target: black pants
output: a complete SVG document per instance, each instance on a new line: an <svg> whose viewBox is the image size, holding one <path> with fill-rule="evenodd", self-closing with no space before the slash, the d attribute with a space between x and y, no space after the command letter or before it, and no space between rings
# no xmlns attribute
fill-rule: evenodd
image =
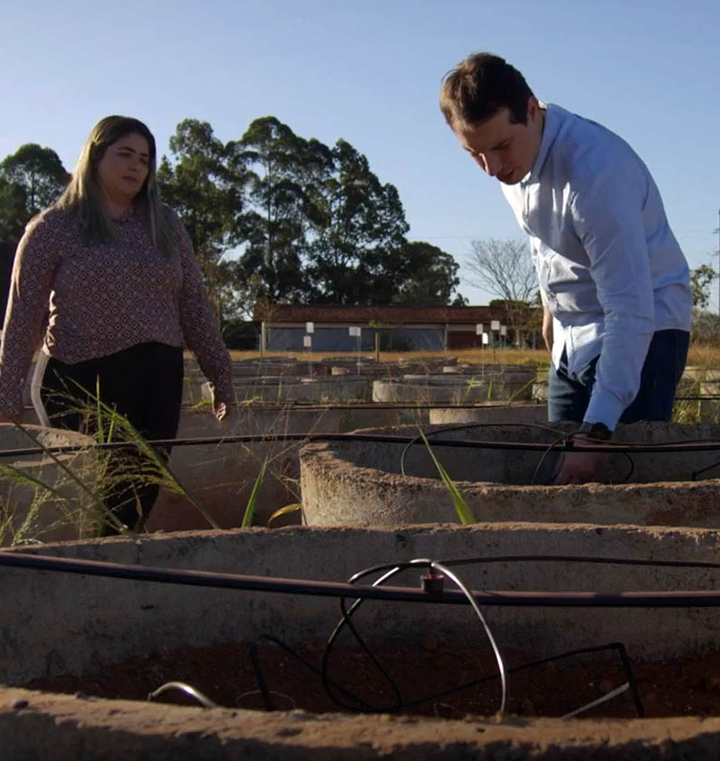
<svg viewBox="0 0 720 761"><path fill-rule="evenodd" d="M97 398L121 415L146 439L172 439L177 435L183 384L183 361L182 348L151 342L136 345L115 354L71 365L50 358L46 367L41 388L41 398L51 425L79 431L93 435L98 433ZM147 477L148 458L142 456L137 447L114 450L108 461L108 469L115 474L126 473L127 479L114 477L103 495L105 504L121 522L133 530L141 529L148 517L159 491L158 478ZM166 463L170 453L170 446L154 449ZM118 533L105 520L103 535ZM111 436L116 440L125 439L124 433L116 428ZM100 419L108 422L108 415L101 412Z"/></svg>

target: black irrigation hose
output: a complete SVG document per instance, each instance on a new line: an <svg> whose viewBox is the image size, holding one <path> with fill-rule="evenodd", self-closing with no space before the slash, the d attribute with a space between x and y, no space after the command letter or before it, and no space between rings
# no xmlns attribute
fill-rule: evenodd
<svg viewBox="0 0 720 761"><path fill-rule="evenodd" d="M311 432L304 433L276 433L229 435L222 436L169 439L149 439L144 442L153 446L169 445L174 446L201 446L225 444L288 441L343 441L348 439L392 443L403 443L408 437L371 434L333 433L320 434ZM137 447L137 442L115 441L114 442L94 443L90 446L84 445L74 445L51 447L39 447L19 449L0 450L0 458L40 455L47 453L75 453L90 449L103 450L123 449Z"/></svg>
<svg viewBox="0 0 720 761"><path fill-rule="evenodd" d="M530 484L532 486L536 485L536 481L539 473L546 459L554 449L559 448L559 444L565 442L566 445L562 451L567 451L578 450L577 444L577 440L572 438L578 433L583 432L579 429L571 433L559 437L550 443L545 451L542 455L534 471ZM635 469L634 461L627 451L620 451L616 450L616 452L625 456L629 463L629 471L620 483L627 483L630 479ZM588 451L586 449L578 451Z"/></svg>
<svg viewBox="0 0 720 761"><path fill-rule="evenodd" d="M314 666L292 648L281 640L270 635L262 635L258 641L268 641L279 646L300 662L314 674L320 678L322 677L321 669ZM361 699L345 688L340 684L331 680L327 681L337 690L346 694L349 698L359 700L364 703ZM369 704L364 704L368 706Z"/></svg>
<svg viewBox="0 0 720 761"><path fill-rule="evenodd" d="M367 713L382 712L396 712L442 698L499 678L501 673L496 673L465 682L452 688L407 701L403 700L392 677L381 668L383 675L393 687L398 699L394 705L372 705L327 676L322 667L317 668L296 651L280 639L269 635L263 635L259 641L268 641L279 646L316 676L322 679L328 697L341 708ZM606 645L586 647L530 661L508 669L507 674L513 674L554 661L579 655L595 653L613 649L618 652L637 713L641 719L645 716L644 708L628 655L623 644L617 642ZM355 707L337 700L327 686L331 686L357 702ZM324 660L335 636L335 630L327 643L323 656ZM351 630L367 653L367 646L357 634L353 625ZM260 675L257 682L265 684L264 677ZM374 656L370 654L375 662Z"/></svg>
<svg viewBox="0 0 720 761"><path fill-rule="evenodd" d="M466 430L474 428L479 428L496 427L499 425L502 427L529 427L551 432L557 435L560 431L545 425L540 424L508 423L497 424L489 423L465 423L444 427L426 434L422 430L419 434L410 440L403 449L400 458L400 471L403 476L406 476L405 467L405 458L411 447L419 443L425 434L428 439L438 434L461 430ZM434 444L439 444L438 440L433 438Z"/></svg>
<svg viewBox="0 0 720 761"><path fill-rule="evenodd" d="M623 667L628 678L628 682L630 686L631 694L640 718L644 718L645 712L631 666L630 661L623 643L616 643L618 646L619 652Z"/></svg>
<svg viewBox="0 0 720 761"><path fill-rule="evenodd" d="M417 559L406 563L398 564L391 568L373 583L373 587L380 586L402 570L409 567L416 568L427 565L432 573L438 571L452 580L461 590L479 618L492 649L498 666L498 673L501 679L501 699L499 713L504 714L508 698L508 688L507 671L501 654L485 618L477 604L475 596L449 568L440 562L426 559ZM377 660L352 623L351 618L360 606L362 600L356 600L349 612L345 606L345 598L340 601L342 617L327 643L322 662L323 684L328 695L341 707L352 708L336 699L329 690L327 679L327 668L330 652L342 628L346 625L379 671L392 687L396 696L396 706L376 707L372 710L399 710L403 703L399 689L390 675ZM349 583L353 584L373 572L372 568L356 573L350 578Z"/></svg>
<svg viewBox="0 0 720 761"><path fill-rule="evenodd" d="M366 410L370 411L387 410L422 410L445 409L496 409L503 407L510 409L517 407L538 407L545 406L546 402L538 399L509 401L498 400L493 403L468 403L464 404L444 403L378 403L359 401L355 403L336 404L332 403L327 404L289 400L282 403L257 401L239 401L235 403L238 410L261 411L313 411L319 410L328 411ZM720 401L720 395L712 396L676 396L674 401ZM196 404L183 404L180 409L191 410L195 408ZM28 406L23 409L33 412L33 406Z"/></svg>
<svg viewBox="0 0 720 761"><path fill-rule="evenodd" d="M321 676L324 688L329 697L339 706L351 710L376 710L356 695L350 695L362 708L342 703L339 699L334 696L329 688L332 683L328 676L328 665L331 651L343 628L347 627L378 670L388 682L395 695L395 704L381 707L387 711L394 711L399 710L403 703L400 691L394 680L379 662L367 645L355 627L351 619L362 603L364 599L356 599L348 612L346 605L346 598L340 598L340 605L342 617L331 634L326 644L321 664ZM394 565L388 567L385 573L372 583L372 587L379 587L397 573L401 569ZM368 574L363 571L352 576L348 583L352 585L360 578Z"/></svg>
<svg viewBox="0 0 720 761"><path fill-rule="evenodd" d="M341 708L363 713L382 713L399 712L432 701L440 699L459 692L501 678L499 673L484 676L442 691L406 701L401 700L393 705L371 705L335 681L331 680L296 651L278 638L265 634L261 639L277 645L302 664L312 673L323 680L328 697ZM555 661L580 655L602 652L606 650L614 650L618 652L638 717L644 719L645 711L629 658L623 643L617 642L599 646L586 647L530 661L508 669L507 673L511 675L531 668L535 668ZM327 684L342 692L359 703L361 707L354 707L338 701L327 688ZM257 671L260 667L256 655L253 663L259 683L267 688L263 673ZM383 670L383 673L397 690L394 681ZM257 651L254 643L251 647L251 653ZM267 710L274 710L266 704Z"/></svg>
<svg viewBox="0 0 720 761"><path fill-rule="evenodd" d="M720 461L701 469L692 472L692 481L696 481L698 476L708 471L716 468L720 465Z"/></svg>
<svg viewBox="0 0 720 761"><path fill-rule="evenodd" d="M365 713L396 712L437 699L497 678L502 681L502 696L499 714L505 713L508 697L507 675L535 666L563 658L585 653L597 652L608 649L615 649L619 651L622 665L639 718L644 716L644 710L627 654L622 643L585 648L558 655L532 661L509 670L505 666L494 639L482 614L474 603L472 594L462 587L479 617L491 644L498 664L498 672L446 690L409 701L404 700L397 684L388 671L383 666L358 631L351 619L363 602L362 598L356 598L349 611L346 606L346 598L340 598L342 617L329 637L324 650L319 674L326 693L335 704L342 709ZM372 705L330 678L328 674L328 665L332 649L344 625L349 629L356 641L391 688L396 700L391 704ZM354 574L348 582L353 585L362 578L380 571L386 571L373 582L373 587L380 586L402 570L429 565L430 571L439 570L462 586L447 566L472 563L472 558L439 563L429 560L416 560L404 563L369 568ZM277 643L317 675L318 671L291 648L275 638L265 637ZM351 699L353 704L342 700L334 693L334 688ZM670 561L656 561L661 563Z"/></svg>
<svg viewBox="0 0 720 761"><path fill-rule="evenodd" d="M629 483L634 473L635 469L635 465L633 460L628 453L621 453L625 455L628 460L629 464L629 470L628 472L620 483L624 483L625 484Z"/></svg>
<svg viewBox="0 0 720 761"><path fill-rule="evenodd" d="M545 461L555 447L565 441L567 441L568 435L562 434L549 444L547 448L543 453L534 471L530 484L532 486L536 485L536 480L541 469ZM572 433L568 436L572 439Z"/></svg>
<svg viewBox="0 0 720 761"><path fill-rule="evenodd" d="M618 651L623 669L628 682L635 707L639 718L643 718L645 713L632 668L623 643L611 643L604 645L581 648L555 655L533 660L508 669L508 674L514 674L524 670L537 667L547 663L574 656L600 652L612 649ZM406 703L403 707L411 707L422 702L438 699L454 692L476 686L483 683L491 681L500 677L498 672L460 685L454 688Z"/></svg>
<svg viewBox="0 0 720 761"><path fill-rule="evenodd" d="M583 648L530 661L508 669L506 673L510 675L551 662L579 655L595 653L613 649L618 651L634 704L639 718L644 718L645 712L643 704L626 650L622 643L612 643L605 645ZM410 708L428 702L440 699L447 696L500 678L500 673L494 673L456 686L449 689L404 702L398 710ZM383 711L380 707L376 707L378 712Z"/></svg>
<svg viewBox="0 0 720 761"><path fill-rule="evenodd" d="M430 594L419 588L359 586L336 582L324 582L173 569L31 555L26 553L0 551L0 566L6 566L171 584L340 598L356 598L446 604L467 604L468 600L462 592L450 591ZM479 605L530 607L720 607L720 591L636 592L621 593L473 591L472 596ZM538 561L607 563L641 566L658 566L682 568L720 568L720 564L702 561L654 561L574 556L519 556L515 555L443 561L446 566L471 563ZM375 566L367 572L399 567L420 567L416 562Z"/></svg>
<svg viewBox="0 0 720 761"><path fill-rule="evenodd" d="M153 446L167 445L176 446L203 446L221 444L290 441L363 441L373 443L387 443L406 444L416 441L417 437L358 433L285 433L251 434L178 439L151 439L144 442ZM670 453L720 450L720 439L696 439L683 442L668 442L650 445L626 443L615 443L585 447L575 442L564 447L557 447L558 451L583 451L621 453ZM32 456L48 453L69 453L85 451L89 449L126 449L138 446L135 442L118 441L94 444L90 447L81 445L0 450L0 458ZM437 446L518 451L546 451L547 443L449 440L433 440ZM513 426L520 425L526 427L537 424L496 423L492 424L466 424L470 426L485 425L493 427Z"/></svg>
<svg viewBox="0 0 720 761"><path fill-rule="evenodd" d="M559 451L588 451L597 450L598 446L584 447L572 438L580 430L560 435L549 444L544 451L534 471L530 485L535 485L538 474L548 455L555 449ZM447 427L425 434L428 440L438 434L459 430L486 427L496 427L500 425L504 427L526 427L535 428L557 434L561 433L558 430L542 424L524 423L467 423ZM629 460L629 471L621 483L627 483L634 472L635 467L632 459L622 445L613 444L612 452L622 454ZM407 475L405 469L405 458L410 448L421 440L423 432L411 440L402 451L400 459L400 471L403 476ZM607 451L607 443L604 448L599 449L603 452ZM439 440L433 438L433 442L437 445ZM562 448L558 445L564 442L566 443ZM603 441L599 445L603 447ZM695 480L695 473L692 478Z"/></svg>
<svg viewBox="0 0 720 761"><path fill-rule="evenodd" d="M253 668L264 703L266 710L271 711L275 710L275 707L270 697L270 696L259 661L257 651L257 647L254 643L250 645L249 653Z"/></svg>
<svg viewBox="0 0 720 761"><path fill-rule="evenodd" d="M342 708L362 712L374 712L378 710L384 712L394 712L401 709L403 702L399 687L379 661L360 634L351 620L351 616L360 606L362 600L356 600L348 611L345 605L345 598L341 598L340 603L342 618L336 626L326 644L321 663L321 677L323 686L327 694L335 704ZM356 705L351 705L340 700L329 687L335 686L335 682L328 677L328 670L330 655L334 645L341 631L345 625L376 668L386 680L395 696L395 703L378 706L372 706L355 694L343 688L342 692L355 701Z"/></svg>
<svg viewBox="0 0 720 761"><path fill-rule="evenodd" d="M473 602L484 604L518 604L513 602L499 603L497 599L509 593L471 593L459 595L446 592L429 595L423 591L400 588L377 588L379 584L401 570L420 568L425 565L447 571L448 566L495 562L543 561L548 562L578 562L683 568L720 568L720 564L707 561L661 561L581 556L524 555L474 557L448 560L440 564L430 560L418 560L375 566L355 574L348 584L328 584L272 578L171 570L167 569L28 555L0 551L0 565L89 574L150 581L230 588L338 596L341 600L344 621L376 665L389 681L397 697L396 705L371 706L343 687L327 678L327 661L330 649L339 631L340 623L329 639L323 658L322 679L329 696L337 703L357 711L395 711L437 698L497 678L505 679L505 671L499 659L499 672L446 691L404 703L397 686L368 648L349 619L362 600L367 598L435 602ZM548 604L574 604L580 597L588 605L609 604L615 606L636 605L693 607L700 601L702 605L720 606L720 596L712 593L683 593L627 593L619 595L597 595L593 593L568 593L557 595L531 593L533 600L528 604L547 605L549 596L554 599ZM627 654L621 642L608 645L582 649L529 662L508 671L512 673L560 658L612 648L618 649L638 715L642 717L644 712ZM250 649L250 655L263 699L268 710L274 709L253 644ZM328 688L329 684L361 704L361 708L340 703ZM388 571L370 587L357 587L353 583L366 575ZM316 673L312 666L278 639L267 637L286 649ZM349 613L344 606L347 597L357 598ZM372 590L392 594L388 595L369 594ZM505 689L501 711L505 705ZM516 600L524 597L515 593Z"/></svg>

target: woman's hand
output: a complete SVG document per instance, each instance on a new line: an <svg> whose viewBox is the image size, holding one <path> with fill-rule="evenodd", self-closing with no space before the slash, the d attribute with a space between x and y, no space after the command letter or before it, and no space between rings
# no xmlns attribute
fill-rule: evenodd
<svg viewBox="0 0 720 761"><path fill-rule="evenodd" d="M229 414L231 407L229 403L213 400L213 413L217 420L221 422L226 419Z"/></svg>

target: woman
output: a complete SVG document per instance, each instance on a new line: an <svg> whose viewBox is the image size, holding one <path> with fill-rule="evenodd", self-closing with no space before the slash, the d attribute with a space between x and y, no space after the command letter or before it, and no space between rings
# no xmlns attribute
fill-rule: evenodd
<svg viewBox="0 0 720 761"><path fill-rule="evenodd" d="M204 290L189 238L178 218L157 199L155 140L146 126L136 119L109 115L94 127L83 149L71 181L58 201L31 221L20 243L15 259L0 356L0 412L6 420L18 420L22 410L22 394L33 353L42 340L42 381L40 417L46 413L51 423L80 430L88 423L82 411L98 407L97 394L107 410L115 408L147 439L173 439L177 432L183 384L183 345L190 347L213 388L213 412L220 421L228 414L232 400L231 363L210 304ZM137 485L137 478L106 496L105 503L127 527L137 530L143 525L156 498L158 486Z"/></svg>

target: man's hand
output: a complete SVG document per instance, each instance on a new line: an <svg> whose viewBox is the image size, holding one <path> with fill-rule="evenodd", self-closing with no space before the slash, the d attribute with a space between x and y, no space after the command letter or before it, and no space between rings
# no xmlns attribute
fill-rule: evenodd
<svg viewBox="0 0 720 761"><path fill-rule="evenodd" d="M564 452L560 460L558 472L551 484L555 485L582 484L592 481L600 468L611 455L607 452ZM608 443L588 439L583 436L576 436L573 441L578 445L583 447L604 446Z"/></svg>
<svg viewBox="0 0 720 761"><path fill-rule="evenodd" d="M548 351L552 354L553 340L553 318L552 314L547 306L543 305L543 312L542 335Z"/></svg>

